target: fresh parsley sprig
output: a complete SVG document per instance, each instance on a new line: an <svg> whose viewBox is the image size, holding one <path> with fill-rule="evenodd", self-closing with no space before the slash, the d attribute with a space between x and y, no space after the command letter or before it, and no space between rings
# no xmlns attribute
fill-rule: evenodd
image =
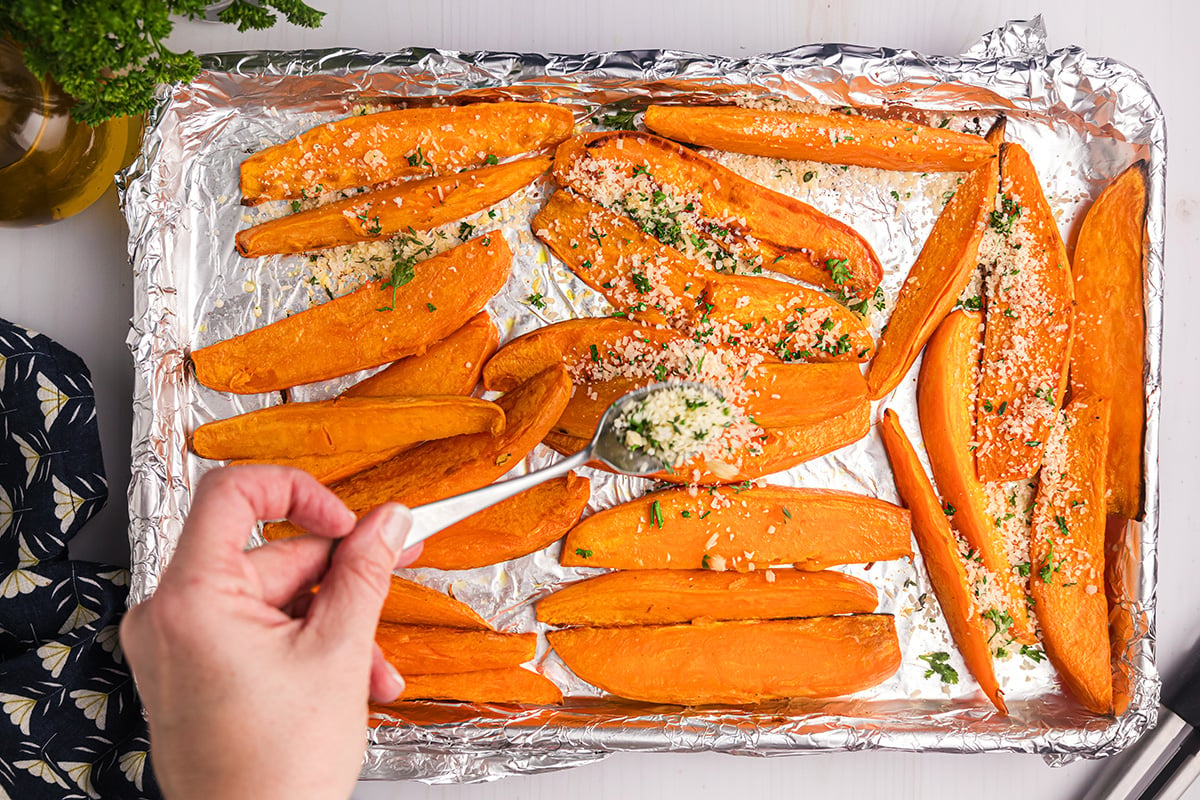
<svg viewBox="0 0 1200 800"><path fill-rule="evenodd" d="M74 120L93 125L111 118L144 113L153 106L155 84L186 82L198 75L201 63L193 51L175 52L164 45L173 28L172 16L194 19L202 18L210 0L7 0L0 4L0 36L7 36L23 48L26 65L36 76L49 75L76 101L69 112ZM267 28L276 22L278 12L295 25L317 28L324 14L297 0L235 0L218 15L221 22L238 26L239 31Z"/></svg>

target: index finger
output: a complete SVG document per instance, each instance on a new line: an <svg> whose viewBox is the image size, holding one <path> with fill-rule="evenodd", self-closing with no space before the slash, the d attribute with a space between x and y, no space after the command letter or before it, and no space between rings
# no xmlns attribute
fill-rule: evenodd
<svg viewBox="0 0 1200 800"><path fill-rule="evenodd" d="M307 473L296 469L265 464L223 468L205 473L194 493L192 507L184 526L173 561L179 563L211 564L213 560L243 552L256 522L287 518L315 534L333 537L345 536L355 527L355 516L338 497Z"/></svg>

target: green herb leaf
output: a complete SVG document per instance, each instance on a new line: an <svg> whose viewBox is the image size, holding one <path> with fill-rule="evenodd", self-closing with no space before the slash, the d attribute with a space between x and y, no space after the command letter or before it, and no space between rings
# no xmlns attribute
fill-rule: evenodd
<svg viewBox="0 0 1200 800"><path fill-rule="evenodd" d="M948 662L950 653L939 651L918 656L919 659L927 662L929 666L923 676L927 678L937 675L944 684L957 684L959 677L957 672Z"/></svg>
<svg viewBox="0 0 1200 800"><path fill-rule="evenodd" d="M593 551L589 549L577 548L574 553L580 557L586 559L590 558L594 555Z"/></svg>

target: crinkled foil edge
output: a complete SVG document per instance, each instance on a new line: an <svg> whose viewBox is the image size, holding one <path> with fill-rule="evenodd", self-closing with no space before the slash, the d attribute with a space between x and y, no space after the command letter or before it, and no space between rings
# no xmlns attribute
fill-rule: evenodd
<svg viewBox="0 0 1200 800"><path fill-rule="evenodd" d="M414 48L386 55L347 50L218 54L205 59L209 74L305 75L363 70L398 75L425 94L518 84L568 86L573 82L618 84L679 79L747 83L771 90L790 78L813 82L863 77L874 86L919 86L903 100L918 107L939 108L939 84L964 82L991 93L996 107L1035 113L1068 109L1089 127L1147 145L1150 201L1147 218L1147 352L1146 511L1140 530L1140 566L1131 610L1135 633L1124 657L1131 672L1129 709L1119 718L1072 729L1036 729L974 718L971 708L949 704L909 705L892 711L842 702L838 714L823 714L818 703L750 713L631 709L629 718L594 722L578 707L547 717L543 710L497 714L493 720L423 725L403 724L372 729L363 778L412 778L432 783L475 782L587 764L615 751L713 751L758 756L872 748L958 752L1013 751L1041 754L1051 764L1108 756L1128 746L1156 723L1160 685L1153 657L1159 506L1157 457L1160 413L1166 146L1165 123L1158 102L1140 74L1120 62L1090 56L1075 46L1048 53L1041 17L997 27L960 57L931 57L908 51L824 44L746 58L715 57L676 51L633 51L556 55L491 52L462 53ZM182 322L172 248L186 241L174 200L184 192L188 170L161 150L181 121L178 87L161 87L140 157L117 180L130 232L129 249L135 280L134 312L127 342L135 361L132 473L129 494L132 583L130 601L137 603L152 594L188 507L189 488L184 459L186 436L174 421L183 416L187 324ZM878 94L862 94L865 102L878 103Z"/></svg>

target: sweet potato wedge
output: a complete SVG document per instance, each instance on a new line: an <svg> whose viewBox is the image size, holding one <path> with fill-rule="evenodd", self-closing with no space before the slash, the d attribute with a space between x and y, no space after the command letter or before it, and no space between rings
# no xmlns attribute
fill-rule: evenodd
<svg viewBox="0 0 1200 800"><path fill-rule="evenodd" d="M899 292L886 328L883 332L867 378L869 396L873 399L882 398L899 384L936 328L951 310L977 267L979 248L995 203L995 195L999 180L998 161L991 159L969 175L943 209Z"/></svg>
<svg viewBox="0 0 1200 800"><path fill-rule="evenodd" d="M344 391L342 397L449 395L469 395L478 384L484 364L495 352L499 344L499 332L487 313L481 312L443 340L430 345L423 355L416 355L401 359Z"/></svg>
<svg viewBox="0 0 1200 800"><path fill-rule="evenodd" d="M695 145L734 152L792 160L805 160L915 172L964 171L973 169L996 157L996 149L980 136L894 119L874 119L856 114L773 111L738 107L674 106L651 105L643 118L648 129L662 136Z"/></svg>
<svg viewBox="0 0 1200 800"><path fill-rule="evenodd" d="M640 224L669 246L694 235L712 243L714 249L738 259L829 288L869 296L882 278L882 268L871 246L852 228L793 198L762 187L707 158L669 140L639 132L613 131L575 136L558 146L555 159L555 180L607 207L633 211Z"/></svg>
<svg viewBox="0 0 1200 800"><path fill-rule="evenodd" d="M330 488L359 516L390 500L413 506L421 505L487 485L508 472L546 435L566 404L570 394L570 380L564 368L560 365L543 372L495 401L505 411L506 427L502 435L474 434L418 445L382 463L333 484ZM294 534L295 528L289 521L267 524L267 537L282 538Z"/></svg>
<svg viewBox="0 0 1200 800"><path fill-rule="evenodd" d="M230 339L191 352L197 380L209 388L243 394L273 391L339 376L424 352L431 344L445 338L481 310L508 278L513 254L500 234L484 235L416 265L414 279L399 288L390 288L382 282L371 283L349 294Z"/></svg>
<svg viewBox="0 0 1200 800"><path fill-rule="evenodd" d="M987 495L976 474L974 460L970 449L973 423L972 395L975 385L981 336L982 315L976 312L953 311L939 327L926 346L917 387L917 399L921 429L932 473L939 492L946 505L951 525L976 552L1007 602L1003 610L1013 619L1009 632L1020 643L1033 645L1037 640L1028 612L1024 584L1014 573L1012 564L1024 561L1025 553L1011 553L988 508Z"/></svg>
<svg viewBox="0 0 1200 800"><path fill-rule="evenodd" d="M380 622L409 626L435 626L449 628L484 630L492 630L492 626L469 606L439 591L393 575L380 615Z"/></svg>
<svg viewBox="0 0 1200 800"><path fill-rule="evenodd" d="M708 313L698 328L703 331L705 321L715 329L714 341L737 345L748 345L785 360L810 362L867 361L875 351L875 342L857 315L820 292L801 286L765 277L714 275L705 282L703 298Z"/></svg>
<svg viewBox="0 0 1200 800"><path fill-rule="evenodd" d="M548 632L549 643L572 671L584 680L609 693L632 700L687 705L716 704L750 704L774 698L799 697L830 697L856 692L883 682L900 667L901 654L892 616L858 615L792 620L714 622L702 624L600 628L572 628Z"/></svg>
<svg viewBox="0 0 1200 800"><path fill-rule="evenodd" d="M974 602L972 584L960 555L958 544L932 486L894 412L887 408L879 426L901 499L912 513L913 530L940 607L952 636L970 671L994 705L1003 715L1008 713L994 670L987 622Z"/></svg>
<svg viewBox="0 0 1200 800"><path fill-rule="evenodd" d="M1075 286L1077 333L1071 355L1070 380L1073 394L1091 393L1111 398L1109 449L1105 460L1108 512L1134 520L1142 516L1143 437L1145 422L1145 408L1143 375L1145 328L1143 300L1143 230L1146 206L1145 163L1140 161L1124 172L1102 192L1085 217L1075 249L1073 267Z"/></svg>
<svg viewBox="0 0 1200 800"><path fill-rule="evenodd" d="M477 166L495 158L502 158L557 144L569 136L575 120L567 107L541 103L498 102L446 107L405 109L345 118L315 127L287 141L251 155L240 164L241 188L245 203L251 205L270 200L315 197L325 192L371 185L394 179Z"/></svg>
<svg viewBox="0 0 1200 800"><path fill-rule="evenodd" d="M218 460L253 458L286 458L307 455L333 455L345 452L370 453L410 446L419 442L482 432L498 435L504 428L504 412L493 403L470 397L450 396L423 397L363 397L278 405L203 424L193 432L192 447L201 457Z"/></svg>
<svg viewBox="0 0 1200 800"><path fill-rule="evenodd" d="M555 626L579 625L600 627L681 623L714 620L777 619L874 612L878 601L875 588L865 581L833 571L808 572L784 569L746 574L680 570L646 570L614 572L571 584L537 603L537 620Z"/></svg>
<svg viewBox="0 0 1200 800"><path fill-rule="evenodd" d="M465 629L380 623L377 628L375 638L385 657L402 675L406 673L426 674L457 673L519 666L535 656L537 636L533 633L517 634Z"/></svg>
<svg viewBox="0 0 1200 800"><path fill-rule="evenodd" d="M590 438L606 406L626 392L669 377L700 381L716 386L732 404L744 407L760 426L777 427L804 425L840 414L856 406L865 396L865 382L855 364L785 364L737 349L705 347L678 331L644 326L625 320L607 318L570 320L539 328L508 343L484 366L484 387L500 391L555 363L566 363L578 387L554 430L572 436Z"/></svg>
<svg viewBox="0 0 1200 800"><path fill-rule="evenodd" d="M656 479L678 484L694 483L703 485L740 483L776 473L830 453L864 438L870 431L870 403L864 399L849 410L823 421L787 428L768 428L753 449L748 449L735 464L689 463L673 472L656 474ZM546 445L565 455L573 454L586 446L588 440L551 431L543 440ZM593 462L592 467L603 469L602 465Z"/></svg>
<svg viewBox="0 0 1200 800"><path fill-rule="evenodd" d="M517 667L444 674L404 674L405 688L397 702L416 700L434 700L485 703L540 705L559 705L562 701L562 693L555 684L538 673ZM386 710L388 705L378 705L377 708Z"/></svg>
<svg viewBox="0 0 1200 800"><path fill-rule="evenodd" d="M590 497L590 481L570 473L565 477L545 482L475 514L426 539L420 558L411 566L453 570L472 569L518 558L541 549L562 537L579 519Z"/></svg>
<svg viewBox="0 0 1200 800"><path fill-rule="evenodd" d="M412 229L426 230L458 220L496 204L535 180L550 168L551 157L529 158L474 170L409 181L270 220L237 233L235 240L237 252L246 257L314 251L367 240L385 239Z"/></svg>
<svg viewBox="0 0 1200 800"><path fill-rule="evenodd" d="M1085 707L1098 714L1110 714L1113 702L1107 601L1104 582L1104 549L1106 518L1105 454L1108 450L1108 401L1100 397L1080 394L1067 405L1048 443L1034 510L1030 550L1030 587L1047 656L1071 694Z"/></svg>
<svg viewBox="0 0 1200 800"><path fill-rule="evenodd" d="M588 286L604 295L618 312L632 319L651 324L668 324L686 328L694 318L705 271L701 265L647 234L629 219L564 189L552 195L530 225L535 235Z"/></svg>
<svg viewBox="0 0 1200 800"><path fill-rule="evenodd" d="M985 299L985 337L982 375L977 395L975 431L977 473L984 482L1028 479L1038 471L1047 434L1064 395L1074 325L1073 286L1065 245L1028 155L1018 144L1004 143L1000 148L1001 192L980 249L980 260L989 265Z"/></svg>
<svg viewBox="0 0 1200 800"><path fill-rule="evenodd" d="M689 489L668 489L592 514L572 529L565 539L561 561L564 566L586 566L625 569L700 569L749 571L779 564L795 564L797 568L813 572L832 565L889 560L911 555L909 513L897 506L864 496L839 491L767 486L749 488L719 487L693 495Z"/></svg>

